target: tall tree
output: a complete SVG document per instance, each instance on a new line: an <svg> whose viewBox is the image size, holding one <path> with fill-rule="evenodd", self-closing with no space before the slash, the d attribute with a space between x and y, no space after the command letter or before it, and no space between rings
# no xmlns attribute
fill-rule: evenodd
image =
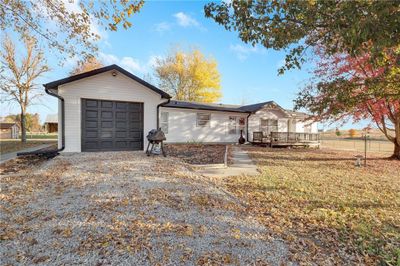
<svg viewBox="0 0 400 266"><path fill-rule="evenodd" d="M205 6L205 15L231 31L237 31L242 41L253 45L260 44L267 48L278 50L284 49L289 51L286 57L286 64L278 72L283 73L286 69L299 68L304 61L307 48L319 45L323 46L329 55L344 52L352 56L360 55L369 52L372 60L381 58L385 48L396 46L400 37L400 1L390 0L383 1L377 0L368 1L362 0L345 1L331 0L317 1L313 0L305 1L290 0L286 1L278 0L261 1L253 0L233 0L216 3L210 3Z"/></svg>
<svg viewBox="0 0 400 266"><path fill-rule="evenodd" d="M186 53L181 51L177 51L169 55L163 59L158 59L155 66L156 77L159 79L160 87L172 95L174 99L180 100L202 102L215 102L221 98L220 81L220 74L217 68L217 62L211 58L207 58L198 50L194 50L191 52Z"/></svg>
<svg viewBox="0 0 400 266"><path fill-rule="evenodd" d="M72 57L76 55L83 57L93 54L97 51L96 41L100 39L100 29L103 28L107 30L116 31L121 27L127 29L133 25L128 18L140 11L144 3L143 0L96 1L92 0L43 0L39 1L35 0L0 0L0 26L1 30L10 30L22 36L28 32L30 35L35 37L39 42L47 44L48 48L55 49L60 54L67 55Z"/></svg>
<svg viewBox="0 0 400 266"><path fill-rule="evenodd" d="M81 61L78 61L76 65L72 71L70 73L71 76L74 75L86 72L103 67L105 65L95 57L93 56L91 56L86 59Z"/></svg>
<svg viewBox="0 0 400 266"><path fill-rule="evenodd" d="M0 68L0 87L2 96L1 99L2 102L14 102L18 104L21 110L20 115L21 139L22 142L26 142L26 115L28 106L32 104L34 99L42 95L36 91L37 87L35 81L42 75L49 70L42 52L39 48L35 39L34 38L25 36L24 41L25 51L25 55L17 56L15 43L11 40L9 36L5 36L1 43L0 58L1 65Z"/></svg>
<svg viewBox="0 0 400 266"><path fill-rule="evenodd" d="M344 54L337 54L333 56L326 54L323 50L318 52L320 59L314 74L314 78L310 82L299 94L296 100L296 108L305 108L311 111L315 120L330 120L337 121L352 118L356 121L363 119L371 119L394 146L393 157L400 160L400 68L395 64L400 57L400 46L393 48L391 52L387 52L385 58L380 61L378 66L371 63L370 54L366 54L355 57Z"/></svg>

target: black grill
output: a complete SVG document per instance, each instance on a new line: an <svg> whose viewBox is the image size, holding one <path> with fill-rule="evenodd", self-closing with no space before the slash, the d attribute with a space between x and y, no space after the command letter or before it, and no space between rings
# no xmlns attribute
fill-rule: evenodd
<svg viewBox="0 0 400 266"><path fill-rule="evenodd" d="M152 154L160 154L156 151L155 147L160 146L161 151L164 157L166 156L166 154L163 147L163 141L167 139L166 138L164 132L160 129L154 129L150 131L149 132L147 136L148 144L146 151L146 153L149 157ZM151 145L151 149L150 146L150 144Z"/></svg>

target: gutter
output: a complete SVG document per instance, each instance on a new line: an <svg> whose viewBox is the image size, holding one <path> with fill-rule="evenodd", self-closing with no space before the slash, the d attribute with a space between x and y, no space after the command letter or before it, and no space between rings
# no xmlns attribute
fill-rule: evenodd
<svg viewBox="0 0 400 266"><path fill-rule="evenodd" d="M159 108L164 105L169 103L171 99L172 98L167 98L169 99L165 102L163 102L157 105L157 122L156 126L157 128L155 129L159 129Z"/></svg>
<svg viewBox="0 0 400 266"><path fill-rule="evenodd" d="M46 84L42 86L46 87L45 88L45 92L48 94L57 98L61 101L61 124L62 130L61 134L62 138L62 144L61 148L53 150L44 151L38 150L29 152L25 152L17 153L17 156L36 155L44 156L49 158L54 157L59 154L59 152L64 150L65 148L65 107L64 98L57 94L53 92L52 92L48 89Z"/></svg>
<svg viewBox="0 0 400 266"><path fill-rule="evenodd" d="M248 115L246 119L246 139L248 143L249 141L249 122L248 124L249 118L252 113L250 113L252 112L248 113Z"/></svg>

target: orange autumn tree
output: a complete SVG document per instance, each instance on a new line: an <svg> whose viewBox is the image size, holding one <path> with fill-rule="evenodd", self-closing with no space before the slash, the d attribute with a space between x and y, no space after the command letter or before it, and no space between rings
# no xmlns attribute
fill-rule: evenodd
<svg viewBox="0 0 400 266"><path fill-rule="evenodd" d="M309 83L309 85L300 92L295 102L297 108L305 108L314 113L313 119L319 120L345 121L351 117L354 121L359 121L365 119L373 121L379 129L393 145L394 148L392 158L400 159L400 55L400 46L385 50L385 57L377 63L371 63L370 55L366 53L360 56L352 57L346 54L337 54L333 56L327 56L322 49L316 51L320 58L320 60L314 73L316 78Z"/></svg>
<svg viewBox="0 0 400 266"><path fill-rule="evenodd" d="M155 67L156 77L158 78L160 87L171 95L174 99L179 100L201 102L209 103L218 101L221 97L220 74L217 68L217 63L215 59L211 58L207 58L198 50L194 50L190 52L177 51L162 59L157 59Z"/></svg>
<svg viewBox="0 0 400 266"><path fill-rule="evenodd" d="M71 76L74 75L86 72L103 67L105 65L95 57L93 56L91 56L86 59L78 62L77 63L73 70L70 73Z"/></svg>

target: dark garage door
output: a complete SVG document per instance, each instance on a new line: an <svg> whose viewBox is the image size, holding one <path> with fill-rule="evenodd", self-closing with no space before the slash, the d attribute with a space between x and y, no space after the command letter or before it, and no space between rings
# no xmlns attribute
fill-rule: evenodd
<svg viewBox="0 0 400 266"><path fill-rule="evenodd" d="M81 147L82 151L112 151L139 150L143 150L143 104L139 103L101 100L82 99L82 142Z"/></svg>

